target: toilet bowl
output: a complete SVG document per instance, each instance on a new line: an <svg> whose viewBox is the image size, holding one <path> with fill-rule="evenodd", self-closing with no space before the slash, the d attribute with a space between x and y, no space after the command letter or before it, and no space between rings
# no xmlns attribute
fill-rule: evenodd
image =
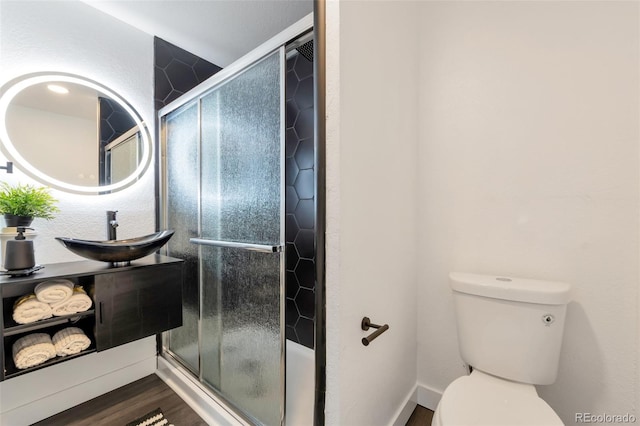
<svg viewBox="0 0 640 426"><path fill-rule="evenodd" d="M458 378L448 386L434 413L432 426L466 425L491 426L542 426L563 425L562 421L549 405L539 397L533 385L514 382L499 378L482 372L478 370L474 370L471 375Z"/></svg>
<svg viewBox="0 0 640 426"><path fill-rule="evenodd" d="M458 340L461 358L474 369L471 374L454 380L445 390L433 416L432 425L437 426L488 426L563 425L562 420L546 402L539 397L534 385L552 384L556 378L570 286L565 283L496 276L461 273L451 273L450 279L455 309Z"/></svg>

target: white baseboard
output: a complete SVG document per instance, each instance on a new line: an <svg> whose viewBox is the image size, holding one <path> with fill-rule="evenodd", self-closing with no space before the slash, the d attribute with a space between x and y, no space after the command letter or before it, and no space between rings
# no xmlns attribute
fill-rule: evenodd
<svg viewBox="0 0 640 426"><path fill-rule="evenodd" d="M400 408L395 416L395 421L391 424L394 426L404 426L407 422L411 416L416 407L417 403L417 389L415 386L412 391L408 394Z"/></svg>
<svg viewBox="0 0 640 426"><path fill-rule="evenodd" d="M434 412L442 396L442 392L436 390L425 385L418 383L405 399L404 402L398 410L395 416L395 420L392 424L392 426L405 426L417 404L433 411Z"/></svg>
<svg viewBox="0 0 640 426"><path fill-rule="evenodd" d="M173 390L209 425L224 426L247 426L249 425L231 414L221 403L217 401L203 390L188 376L162 357L158 357L156 374Z"/></svg>
<svg viewBox="0 0 640 426"><path fill-rule="evenodd" d="M435 410L442 396L442 391L439 391L425 385L418 383L416 387L417 393L417 404L418 404L435 412Z"/></svg>

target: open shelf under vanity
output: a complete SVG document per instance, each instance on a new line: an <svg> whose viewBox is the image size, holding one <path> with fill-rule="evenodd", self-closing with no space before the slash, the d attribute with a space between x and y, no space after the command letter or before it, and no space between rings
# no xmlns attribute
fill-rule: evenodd
<svg viewBox="0 0 640 426"><path fill-rule="evenodd" d="M31 276L16 277L0 276L0 334L0 359L1 363L0 380L5 380L93 353L105 350L168 330L182 325L182 298L183 264L182 260L155 254L135 261L128 266L114 267L107 263L90 261L83 261L51 264ZM92 301L92 306L87 311L61 316L56 316L26 324L18 324L13 318L13 306L17 299L34 292L35 285L49 280L64 278L83 288ZM51 336L67 327L79 327L91 342L89 347L77 354L55 357L43 363L24 369L17 369L13 357L13 345L19 338L34 333L46 333Z"/></svg>
<svg viewBox="0 0 640 426"><path fill-rule="evenodd" d="M95 325L95 319L94 315L84 315L75 321L45 325L44 323L38 328L21 333L17 333L8 336L4 335L5 346L4 349L4 369L5 379L7 379L50 366L88 354L96 352L96 343L93 334L93 329ZM43 332L52 335L68 326L81 328L91 341L90 346L86 349L77 354L62 356L57 356L39 365L24 369L18 369L14 363L12 353L12 347L14 342L21 337L32 332Z"/></svg>

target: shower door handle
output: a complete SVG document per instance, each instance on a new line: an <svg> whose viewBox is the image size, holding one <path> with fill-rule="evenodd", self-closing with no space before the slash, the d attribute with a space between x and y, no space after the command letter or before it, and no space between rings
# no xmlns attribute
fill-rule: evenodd
<svg viewBox="0 0 640 426"><path fill-rule="evenodd" d="M204 245L217 247L232 248L242 249L252 251L262 252L269 253L275 253L283 251L283 245L270 246L272 245L264 245L248 243L233 242L227 241L213 240L198 238L190 238L190 243L200 245Z"/></svg>

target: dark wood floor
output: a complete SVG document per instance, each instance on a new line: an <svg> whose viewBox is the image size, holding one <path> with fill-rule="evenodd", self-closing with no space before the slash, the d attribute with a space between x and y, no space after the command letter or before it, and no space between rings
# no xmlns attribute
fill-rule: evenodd
<svg viewBox="0 0 640 426"><path fill-rule="evenodd" d="M135 420L153 410L159 407L163 412L166 419L177 426L206 426L205 422L170 388L163 381L153 374L67 410L34 424L33 426L75 426L98 425L124 425ZM419 405L418 404L405 426L430 426L434 412Z"/></svg>
<svg viewBox="0 0 640 426"><path fill-rule="evenodd" d="M406 426L431 426L432 419L434 412L430 410L419 405L417 405L415 409L410 418L406 424Z"/></svg>
<svg viewBox="0 0 640 426"><path fill-rule="evenodd" d="M178 426L207 426L205 422L170 388L154 374L105 394L39 422L34 425L43 426L125 425L143 416L159 407L168 421Z"/></svg>

